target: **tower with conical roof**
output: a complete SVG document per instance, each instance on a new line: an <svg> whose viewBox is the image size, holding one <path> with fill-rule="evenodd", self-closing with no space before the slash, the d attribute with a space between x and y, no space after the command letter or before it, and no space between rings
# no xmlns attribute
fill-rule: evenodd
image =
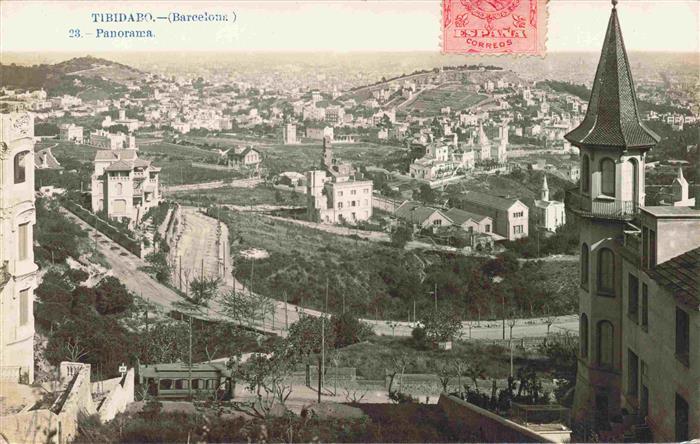
<svg viewBox="0 0 700 444"><path fill-rule="evenodd" d="M581 175L579 187L566 193L566 209L580 218L580 284L579 289L580 347L574 405L574 416L578 419L588 418L606 421L621 413L622 361L627 354L622 349L621 339L623 308L622 298L623 290L622 261L618 240L623 237L626 224L634 218L644 204L644 166L646 153L658 142L659 137L645 126L641 120L631 72L621 32L614 0L585 118L578 126L565 135L565 139L580 149Z"/></svg>

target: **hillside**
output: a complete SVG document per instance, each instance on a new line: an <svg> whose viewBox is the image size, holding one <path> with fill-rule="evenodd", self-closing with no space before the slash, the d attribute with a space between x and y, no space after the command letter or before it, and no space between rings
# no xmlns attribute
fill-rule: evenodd
<svg viewBox="0 0 700 444"><path fill-rule="evenodd" d="M64 94L79 95L83 92L91 90L100 90L107 97L124 92L125 86L129 81L138 79L143 73L131 67L104 59L87 56L72 59L52 65L45 65L21 66L13 64L7 65L0 64L0 86L11 88L34 90L43 88L51 96L56 96Z"/></svg>

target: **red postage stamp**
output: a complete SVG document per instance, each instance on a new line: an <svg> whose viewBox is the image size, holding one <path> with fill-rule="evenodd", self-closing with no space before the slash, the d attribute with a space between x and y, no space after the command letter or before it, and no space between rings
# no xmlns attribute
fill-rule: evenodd
<svg viewBox="0 0 700 444"><path fill-rule="evenodd" d="M543 56L545 52L547 19L546 0L442 0L442 52L447 53L478 54L484 55L517 54Z"/></svg>

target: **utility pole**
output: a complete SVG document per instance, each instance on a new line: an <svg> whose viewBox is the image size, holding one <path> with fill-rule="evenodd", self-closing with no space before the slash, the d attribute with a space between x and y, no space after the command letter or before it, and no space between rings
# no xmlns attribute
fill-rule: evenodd
<svg viewBox="0 0 700 444"><path fill-rule="evenodd" d="M182 290L182 257L180 256L178 256L179 262L179 286L181 292Z"/></svg>
<svg viewBox="0 0 700 444"><path fill-rule="evenodd" d="M285 306L284 304L285 310L284 309L285 318L285 330L288 330L288 313L287 294L285 290L284 295L284 300Z"/></svg>
<svg viewBox="0 0 700 444"><path fill-rule="evenodd" d="M189 362L188 369L188 396L191 401L192 393L191 385L192 377L192 316L190 313L189 320L189 354L188 352L189 357L188 362Z"/></svg>
<svg viewBox="0 0 700 444"><path fill-rule="evenodd" d="M502 339L505 339L505 296L503 293L502 296Z"/></svg>
<svg viewBox="0 0 700 444"><path fill-rule="evenodd" d="M322 320L322 340L321 355L322 357L321 368L320 368L323 380L325 380L325 318L328 312L328 295L329 287L328 278L326 278L325 306L323 315ZM319 388L319 394L320 392L320 386Z"/></svg>

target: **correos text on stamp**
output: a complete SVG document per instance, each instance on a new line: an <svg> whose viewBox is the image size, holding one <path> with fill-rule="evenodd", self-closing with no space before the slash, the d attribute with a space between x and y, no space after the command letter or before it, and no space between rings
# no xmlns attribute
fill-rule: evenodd
<svg viewBox="0 0 700 444"><path fill-rule="evenodd" d="M545 50L547 17L546 13L546 0L442 0L442 52L447 53L454 53L492 55L505 54L544 55Z"/></svg>

